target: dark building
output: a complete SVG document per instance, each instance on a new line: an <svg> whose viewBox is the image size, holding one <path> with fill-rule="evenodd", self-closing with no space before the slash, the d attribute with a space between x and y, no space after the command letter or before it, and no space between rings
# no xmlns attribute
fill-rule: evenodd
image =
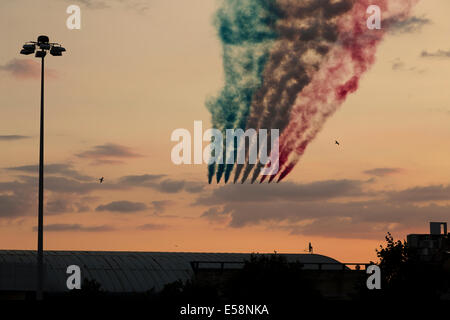
<svg viewBox="0 0 450 320"><path fill-rule="evenodd" d="M184 282L195 277L200 280L210 282L221 277L225 274L243 267L244 261L250 258L251 254L235 253L188 253L166 252L114 252L46 251L44 256L45 266L45 279L44 292L51 294L62 294L68 291L66 283L68 277L67 268L72 265L80 266L82 280L95 280L105 292L116 294L124 294L143 293L152 290L158 292L167 284L180 280ZM33 296L36 286L36 252L25 250L0 250L0 298L15 298L20 299ZM289 263L298 261L303 264L303 269L314 274L318 284L324 293L332 297L339 297L346 296L354 287L354 273L365 274L365 270L352 271L346 265L326 256L315 254L279 254L286 258Z"/></svg>
<svg viewBox="0 0 450 320"><path fill-rule="evenodd" d="M450 238L447 232L447 223L443 222L430 222L430 234L411 234L407 236L407 241L408 247L413 249L417 254L422 261L427 262L431 262L433 261L438 262L443 260L450 252Z"/></svg>

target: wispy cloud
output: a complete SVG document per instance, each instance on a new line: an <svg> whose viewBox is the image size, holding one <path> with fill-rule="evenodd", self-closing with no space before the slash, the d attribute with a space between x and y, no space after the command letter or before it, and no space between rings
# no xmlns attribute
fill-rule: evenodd
<svg viewBox="0 0 450 320"><path fill-rule="evenodd" d="M399 191L393 191L388 194L388 198L392 201L406 203L430 202L431 201L450 201L450 185L432 185L428 186L418 186Z"/></svg>
<svg viewBox="0 0 450 320"><path fill-rule="evenodd" d="M51 175L61 175L67 177L73 178L80 181L95 181L96 179L87 175L85 175L74 169L72 164L53 163L55 164L46 164L45 169L46 174ZM26 173L33 174L38 174L39 167L36 163L35 165L28 165L12 167L6 168L6 170Z"/></svg>
<svg viewBox="0 0 450 320"><path fill-rule="evenodd" d="M442 108L436 107L438 108L428 108L428 111L435 113L443 114L448 115L450 115L450 108Z"/></svg>
<svg viewBox="0 0 450 320"><path fill-rule="evenodd" d="M429 219L447 219L450 206L446 205L433 205L419 206L407 203L396 204L383 200L348 202L295 202L283 201L275 203L230 203L222 207L218 207L203 213L203 217L213 222L219 222L228 221L228 226L232 228L240 228L254 226L266 226L272 228L281 228L293 234L297 234L344 238L382 238L387 231L401 231L409 228L420 227Z"/></svg>
<svg viewBox="0 0 450 320"><path fill-rule="evenodd" d="M144 174L142 175L131 175L125 176L119 179L119 183L123 185L134 186L134 187L145 186L143 187L149 186L153 183L167 176L164 174Z"/></svg>
<svg viewBox="0 0 450 320"><path fill-rule="evenodd" d="M29 215L35 212L37 195L37 183L30 183L30 181L25 178L20 178L16 180L5 182L0 182L0 218L14 219L15 218Z"/></svg>
<svg viewBox="0 0 450 320"><path fill-rule="evenodd" d="M92 226L87 226L79 224L49 224L44 227L46 232L104 232L113 231L116 229L113 227L108 225ZM33 231L37 231L37 227L33 227Z"/></svg>
<svg viewBox="0 0 450 320"><path fill-rule="evenodd" d="M100 0L68 0L68 2L75 3L79 4L91 9L103 9L110 8L110 5L107 4L106 1Z"/></svg>
<svg viewBox="0 0 450 320"><path fill-rule="evenodd" d="M95 146L88 150L77 154L76 156L80 158L84 158L94 160L94 164L100 164L98 165L109 164L116 164L123 163L123 160L126 159L142 157L143 156L135 152L130 148L122 145L111 143L107 143L107 144Z"/></svg>
<svg viewBox="0 0 450 320"><path fill-rule="evenodd" d="M151 210L156 214L162 214L173 202L169 200L156 200L147 204L140 202L115 201L98 206L99 199L94 195L96 191L132 190L138 188L148 188L164 194L171 194L184 192L191 193L201 193L205 184L200 182L184 180L171 180L167 174L148 174L123 176L117 179L108 178L101 185L96 178L90 176L79 170L71 163L55 163L46 165L45 170L46 174L45 187L47 193L46 200L46 213L53 215L93 211L92 206L99 211L120 212L124 213ZM13 219L34 214L36 210L38 177L37 179L38 166L34 164L3 168L16 176L10 181L0 182L0 219Z"/></svg>
<svg viewBox="0 0 450 320"><path fill-rule="evenodd" d="M76 213L86 212L90 211L90 207L88 205L89 200L86 198L81 199L71 196L51 195L47 201L45 205L45 210L46 214L50 214L53 215L71 213L78 212Z"/></svg>
<svg viewBox="0 0 450 320"><path fill-rule="evenodd" d="M168 178L167 175L161 174L145 174L143 175L137 175L125 176L120 179L119 182L120 185L132 187L141 187L150 188L158 191L164 193L178 193L184 191L190 193L199 193L203 191L205 186L205 183L194 181L175 179Z"/></svg>
<svg viewBox="0 0 450 320"><path fill-rule="evenodd" d="M201 217L216 222L222 222L226 221L230 212L223 208L217 207L211 207L202 213Z"/></svg>
<svg viewBox="0 0 450 320"><path fill-rule="evenodd" d="M149 4L150 0L129 0L125 1L121 0L66 0L71 3L76 3L80 5L84 6L90 9L107 9L112 8L119 4L126 8L126 9L130 9L134 10L138 12L143 12L149 9Z"/></svg>
<svg viewBox="0 0 450 320"><path fill-rule="evenodd" d="M438 51L434 52L429 52L425 50L421 52L421 57L426 58L450 58L450 50L443 50L439 49Z"/></svg>
<svg viewBox="0 0 450 320"><path fill-rule="evenodd" d="M107 185L102 186L98 183L84 183L73 179L69 179L55 176L47 176L45 186L47 193L45 206L46 214L55 215L77 212L85 212L90 211L90 204L98 200L94 197L85 195L99 188L106 187L107 190L113 190L119 188L114 185L109 186ZM15 180L7 182L0 182L0 218L13 219L20 217L32 215L36 212L37 196L37 188L38 182L37 177L27 176L18 176Z"/></svg>
<svg viewBox="0 0 450 320"><path fill-rule="evenodd" d="M210 194L200 196L195 203L205 205L221 203L258 201L258 202L295 201L313 201L320 200L320 201L343 197L355 197L364 195L362 187L371 181L347 180L327 180L301 184L291 182L287 182L280 184L252 184L226 185L216 189Z"/></svg>
<svg viewBox="0 0 450 320"><path fill-rule="evenodd" d="M426 70L413 66L409 66L398 58L392 61L392 70L397 71L401 71L414 72L419 74L423 74Z"/></svg>
<svg viewBox="0 0 450 320"><path fill-rule="evenodd" d="M381 177L396 174L400 173L404 170L400 168L391 168L385 167L383 168L376 168L364 171L365 174L374 176L379 177Z"/></svg>
<svg viewBox="0 0 450 320"><path fill-rule="evenodd" d="M14 77L20 79L40 78L41 67L40 64L36 61L29 59L19 59L15 58L3 65L0 65L0 71L6 72L10 74ZM46 76L53 78L57 77L57 74L55 70L48 68L46 70Z"/></svg>
<svg viewBox="0 0 450 320"><path fill-rule="evenodd" d="M447 219L450 208L450 185L437 185L421 186L400 190L373 190L373 186L368 181L339 180L297 184L293 183L285 188L282 184L267 185L263 187L236 188L237 186L224 186L199 197L196 204L206 205L210 206L200 216L214 223L226 224L229 228L241 228L255 226L284 230L292 234L297 234L344 238L382 238L387 231L398 232L422 227L426 221L435 219L439 221ZM377 168L367 171L372 175L381 176L399 172L399 168Z"/></svg>
<svg viewBox="0 0 450 320"><path fill-rule="evenodd" d="M0 141L14 141L27 139L31 138L30 136L16 135L0 135Z"/></svg>
<svg viewBox="0 0 450 320"><path fill-rule="evenodd" d="M116 201L103 205L101 205L96 208L96 211L105 211L121 213L133 213L146 210L148 208L147 207L144 203L140 202L120 201Z"/></svg>
<svg viewBox="0 0 450 320"><path fill-rule="evenodd" d="M424 16L412 16L402 20L393 19L386 22L388 26L390 32L394 34L411 33L415 33L421 31L424 26L432 24L432 21Z"/></svg>
<svg viewBox="0 0 450 320"><path fill-rule="evenodd" d="M116 184L100 184L97 182L84 182L64 177L56 176L48 176L46 180L45 188L50 191L57 193L83 194L87 194L97 190L123 190L124 188Z"/></svg>
<svg viewBox="0 0 450 320"><path fill-rule="evenodd" d="M29 215L31 212L30 208L33 208L33 201L32 203L33 197L29 196L19 193L14 193L10 194L0 194L0 218L16 218L22 216Z"/></svg>
<svg viewBox="0 0 450 320"><path fill-rule="evenodd" d="M150 231L165 230L169 228L169 226L168 225L158 224L148 223L150 224L146 224L138 226L137 229L141 230Z"/></svg>
<svg viewBox="0 0 450 320"><path fill-rule="evenodd" d="M155 214L159 214L164 213L169 206L173 205L173 201L169 200L162 200L160 201L152 201L151 203L153 211Z"/></svg>

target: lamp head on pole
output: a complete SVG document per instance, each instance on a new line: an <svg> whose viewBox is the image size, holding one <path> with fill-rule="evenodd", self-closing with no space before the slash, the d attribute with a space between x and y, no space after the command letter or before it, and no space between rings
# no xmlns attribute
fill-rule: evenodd
<svg viewBox="0 0 450 320"><path fill-rule="evenodd" d="M24 43L23 48L20 52L22 54L27 55L31 54L35 52L35 44L25 44Z"/></svg>
<svg viewBox="0 0 450 320"><path fill-rule="evenodd" d="M19 52L24 55L29 55L35 53L35 57L40 58L44 58L49 50L51 55L56 56L63 56L61 54L67 50L58 43L49 43L49 37L44 35L40 35L36 41L30 41L23 45L23 49ZM35 50L38 49L38 51Z"/></svg>
<svg viewBox="0 0 450 320"><path fill-rule="evenodd" d="M42 36L39 36L37 40L38 44L45 43L47 43L48 45L49 41L49 37L44 35L40 35Z"/></svg>
<svg viewBox="0 0 450 320"><path fill-rule="evenodd" d="M35 57L39 58L43 58L45 57L47 52L44 50L40 50L36 52Z"/></svg>
<svg viewBox="0 0 450 320"><path fill-rule="evenodd" d="M61 46L53 46L50 51L50 54L54 56L62 56L62 52L64 52L67 50Z"/></svg>

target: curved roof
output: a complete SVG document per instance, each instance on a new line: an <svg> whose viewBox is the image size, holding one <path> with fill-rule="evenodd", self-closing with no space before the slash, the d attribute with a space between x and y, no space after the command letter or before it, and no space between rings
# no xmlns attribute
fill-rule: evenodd
<svg viewBox="0 0 450 320"><path fill-rule="evenodd" d="M174 252L106 252L84 251L45 251L44 255L45 269L45 292L57 292L66 291L67 267L71 265L80 266L82 279L94 279L101 284L103 290L120 293L144 292L153 288L157 291L162 289L164 285L179 280L185 281L193 277L195 262L198 262L197 266L203 268L217 268L223 265L226 269L235 268L240 268L245 260L250 258L250 254L240 253L196 253ZM34 291L36 287L36 251L20 250L0 250L0 291ZM285 257L291 262L298 261L305 264L304 269L319 269L319 264L324 264L321 269L342 269L342 264L335 260L326 256L314 254L279 254Z"/></svg>

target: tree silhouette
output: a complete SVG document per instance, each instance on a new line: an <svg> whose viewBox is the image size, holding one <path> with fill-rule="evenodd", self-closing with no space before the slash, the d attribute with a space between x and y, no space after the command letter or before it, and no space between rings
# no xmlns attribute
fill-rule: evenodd
<svg viewBox="0 0 450 320"><path fill-rule="evenodd" d="M406 241L395 240L391 234L388 232L385 238L386 242L385 246L381 245L376 251L378 256L382 279L382 290L374 290L370 292L364 288L362 295L366 298L392 299L408 301L421 300L438 300L449 294L449 288L450 268L448 268L450 261L448 252L444 249L440 251L428 261L422 260L417 249L409 247Z"/></svg>
<svg viewBox="0 0 450 320"><path fill-rule="evenodd" d="M382 269L383 281L384 287L392 287L397 285L397 282L404 282L406 274L406 267L412 256L408 247L406 241L395 240L389 231L385 237L386 245L384 248L381 244L379 249L376 249L377 255L380 261L378 266Z"/></svg>
<svg viewBox="0 0 450 320"><path fill-rule="evenodd" d="M277 254L271 255L252 255L249 260L245 262L243 269L237 272L225 285L225 296L231 300L235 300L252 301L256 303L270 302L278 304L291 305L295 305L300 301L321 299L321 297L319 293L305 275L302 269L303 265L299 262L288 262L286 258Z"/></svg>

